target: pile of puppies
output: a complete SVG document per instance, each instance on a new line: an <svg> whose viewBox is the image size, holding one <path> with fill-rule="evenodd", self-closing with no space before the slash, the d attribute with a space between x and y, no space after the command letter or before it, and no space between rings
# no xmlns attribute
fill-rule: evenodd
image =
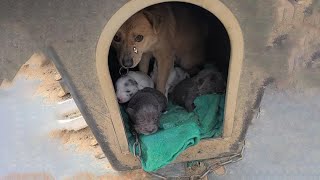
<svg viewBox="0 0 320 180"><path fill-rule="evenodd" d="M125 75L119 78L116 83L116 95L119 103L127 103L126 106L127 106L126 111L128 114L134 125L134 128L138 133L147 135L154 133L158 130L159 124L160 115L164 112L167 106L167 97L162 93L154 88L154 82L152 79L157 71L155 66L154 70L151 74L151 77L148 75L139 71L130 71ZM189 75L180 68L176 66L171 72L168 80L166 86L166 95L174 90L174 86L189 76Z"/></svg>
<svg viewBox="0 0 320 180"><path fill-rule="evenodd" d="M138 133L147 135L155 133L159 127L159 120L161 115L166 109L168 101L168 95L175 105L176 104L186 108L187 111L191 112L195 107L193 102L196 97L201 95L213 93L223 93L225 90L225 81L220 73L213 69L205 69L201 71L196 75L190 78L189 74L184 71L179 66L172 69L166 84L166 92L164 94L154 88L154 78L157 71L156 64L149 77L147 74L137 71L130 71L118 79L116 83L116 93L118 102L126 105L126 110L133 124L134 129Z"/></svg>

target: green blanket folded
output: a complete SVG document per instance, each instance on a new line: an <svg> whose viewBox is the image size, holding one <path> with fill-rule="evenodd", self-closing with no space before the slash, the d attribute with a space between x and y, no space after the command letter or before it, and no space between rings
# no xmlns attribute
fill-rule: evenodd
<svg viewBox="0 0 320 180"><path fill-rule="evenodd" d="M196 107L193 112L188 113L184 108L169 103L168 108L168 112L162 115L160 121L160 130L156 133L148 136L142 135L139 136L142 150L141 159L142 166L145 171L155 171L175 160L177 156L189 147L195 145L203 138L208 138L221 136L222 132L222 127L224 115L224 107L225 95L210 94L197 97L194 102ZM126 124L126 129L129 142L130 151L133 152L132 146L135 140L131 133L129 132L128 121L128 116L121 107L122 116Z"/></svg>

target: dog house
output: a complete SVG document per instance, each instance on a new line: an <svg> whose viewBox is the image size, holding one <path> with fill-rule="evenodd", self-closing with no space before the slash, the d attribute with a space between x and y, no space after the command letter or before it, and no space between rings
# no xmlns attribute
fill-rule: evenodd
<svg viewBox="0 0 320 180"><path fill-rule="evenodd" d="M195 0L191 1L180 1L191 5L200 7L209 12L221 23L222 27L220 31L224 31L228 36L224 39L230 47L227 52L230 59L227 65L228 80L226 96L225 110L224 114L223 133L222 137L218 138L201 140L198 145L189 148L178 157L176 162L184 162L188 161L210 159L218 157L223 154L231 154L239 151L242 146L243 128L247 125L240 122L236 117L237 101L239 94L239 86L244 54L244 43L242 30L237 19L230 9L221 2L217 1L201 1ZM98 75L104 98L110 112L111 124L114 130L114 136L109 138L117 142L111 153L116 154L118 165L112 164L116 167L120 167L132 168L138 166L138 162L129 152L128 142L118 103L114 91L110 74L110 70L108 65L109 49L114 36L122 24L135 13L149 6L165 2L169 3L170 1L153 0L149 1L130 1L120 8L109 20L102 32L96 50L96 64Z"/></svg>
<svg viewBox="0 0 320 180"><path fill-rule="evenodd" d="M87 4L80 4L78 8L83 8L83 17L91 20L81 22L75 27L70 27L72 36L74 40L63 42L58 41L51 43L51 47L46 48L47 55L51 58L65 81L67 86L79 109L114 169L119 170L128 170L140 167L140 162L130 151L126 132L112 82L108 61L111 43L114 36L122 24L135 13L147 7L161 3L177 2L168 0L133 0L131 1L105 2L104 7L108 7L108 12L98 6L94 6L92 11L88 12ZM274 21L267 20L272 18L273 7L271 2L261 2L225 0L218 1L204 0L180 0L178 2L193 6L211 15L219 27L217 32L224 32L227 37L221 39L229 46L228 55L227 68L228 76L224 114L223 133L221 137L204 139L194 146L188 148L176 158L173 163L200 160L210 162L220 158L224 158L241 152L247 128L258 109L267 77L265 70L269 68L268 57L263 55L268 39L270 30ZM69 39L70 33L63 33L61 39ZM256 20L250 20L255 16L261 18ZM97 12L103 15L97 17ZM53 33L53 39L58 36ZM101 8L95 12L94 8ZM62 17L57 17L62 21Z"/></svg>
<svg viewBox="0 0 320 180"><path fill-rule="evenodd" d="M228 84L227 88L223 134L220 138L210 139L205 139L195 146L188 148L174 162L183 162L195 160L208 160L227 156L241 151L247 129L250 123L258 109L265 85L269 82L271 76L275 80L291 77L299 66L305 65L308 73L302 78L319 77L318 71L310 75L313 65L317 68L318 46L310 53L308 47L313 46L318 43L307 43L318 40L318 10L319 4L316 0L303 12L296 8L307 1L280 1L272 0L268 1L236 0L133 0L129 1L123 0L112 1L92 0L87 2L83 1L56 1L52 0L38 1L17 0L3 3L2 12L9 16L4 16L1 20L5 25L0 34L0 38L5 42L0 44L1 49L0 84L4 78L11 80L28 57L37 50L43 50L52 60L65 81L68 88L78 107L109 161L116 170L127 170L140 167L139 161L130 153L124 126L115 96L108 65L109 48L114 35L122 24L132 15L142 9L160 3L180 2L200 7L214 16L220 21L228 35L230 47L230 54L228 70ZM276 29L282 26L290 26L286 32ZM301 52L313 56L303 58ZM311 61L306 64L302 59ZM313 84L318 84L315 78ZM306 42L302 47L301 42Z"/></svg>
<svg viewBox="0 0 320 180"><path fill-rule="evenodd" d="M78 107L111 164L117 170L128 170L140 167L139 161L130 153L124 125L120 113L111 79L108 63L109 50L113 37L122 24L132 15L142 9L160 3L180 2L199 7L218 19L227 35L230 48L228 66L228 81L224 116L223 135L219 138L202 140L198 145L189 148L177 157L176 162L183 162L197 160L208 160L230 155L241 151L246 131L249 124L259 105L260 98L263 93L264 81L270 75L265 72L272 72L275 77L279 76L287 64L286 56L282 56L275 61L270 61L270 54L280 56L284 50L282 49L266 55L266 50L274 22L275 1L227 0L181 0L177 1L165 0L133 0L105 1L93 0L89 2L59 1L20 1L4 4L3 9L5 14L9 14L11 19L18 19L14 21L5 21L6 26L0 37L8 43L1 43L3 48L4 66L0 66L1 70L0 83L5 78L12 79L19 68L30 55L36 50L43 50L52 60L65 81L68 88ZM22 8L25 4L29 8ZM42 24L36 27L35 24Z"/></svg>
<svg viewBox="0 0 320 180"><path fill-rule="evenodd" d="M74 8L64 8L75 6L72 1L46 3L45 0L37 3L32 8L42 7L42 11L28 9L25 13L32 12L36 14L23 16L19 13L12 15L23 20L17 21L23 28L13 28L12 32L27 30L29 36L24 38L17 35L16 40L23 42L30 39L37 44L33 46L24 46L30 42L21 43L17 47L22 52L32 51L34 47L40 47L54 63L65 82L80 111L114 169L119 170L128 170L141 167L137 158L133 156L129 149L128 141L112 82L108 64L108 59L111 42L116 32L127 19L140 10L159 3L169 3L178 1L160 0L133 0L131 1L98 1L87 3L80 3ZM277 64L269 61L269 56L264 55L265 49L273 23L272 19L273 5L272 1L255 2L251 1L219 0L179 0L179 2L200 8L214 17L216 22L221 25L219 29L227 35L227 43L230 47L228 57L228 81L224 116L223 133L221 137L201 140L197 145L190 147L177 157L173 163L197 160L209 160L228 156L240 152L244 143L244 139L247 128L257 109L262 95L266 75L265 70L272 66L274 72L281 72L284 63ZM16 69L21 66L24 62L18 58L12 58L16 59L4 71L9 77L14 75ZM13 13L22 11L20 5L12 5L7 8ZM43 26L33 26L33 23L24 23L30 21L30 17L37 18L35 22L43 24ZM16 57L16 47L9 51L5 55ZM65 13L66 9L71 18L65 18ZM45 36L46 44L42 42ZM79 18L83 21L74 21ZM258 17L256 20L251 17Z"/></svg>

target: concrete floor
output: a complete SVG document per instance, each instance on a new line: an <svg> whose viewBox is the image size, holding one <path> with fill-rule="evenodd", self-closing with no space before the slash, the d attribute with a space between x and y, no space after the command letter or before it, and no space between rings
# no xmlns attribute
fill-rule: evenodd
<svg viewBox="0 0 320 180"><path fill-rule="evenodd" d="M300 92L278 92L269 87L266 91L262 101L260 114L252 123L248 131L244 159L237 163L226 166L228 172L223 176L210 175L209 179L319 179L320 177L320 133L319 129L320 125L320 90ZM54 117L55 105L46 105L42 103L42 98L33 96L36 87L39 82L18 78L14 85L7 89L0 89L0 112L2 124L0 134L1 138L0 143L1 148L0 167L0 177L13 172L19 173L30 172L47 172L57 179L75 175L79 172L88 172L96 175L100 175L115 172L111 169L106 169L104 165L108 160L99 161L89 154L83 153L75 153L72 147L65 149L59 141L48 138L48 133L57 127L57 123Z"/></svg>
<svg viewBox="0 0 320 180"><path fill-rule="evenodd" d="M320 140L319 142L320 133L319 129L320 125L320 90L313 90L302 92L277 92L269 87L265 93L261 103L260 114L257 118L253 120L252 124L249 129L247 136L245 153L242 161L228 166L226 175L221 177L211 176L212 179L287 179L320 179Z"/></svg>
<svg viewBox="0 0 320 180"><path fill-rule="evenodd" d="M44 104L42 98L33 95L39 82L35 81L26 80L22 78L18 78L12 87L5 89L0 89L0 112L2 125L0 129L0 147L2 147L0 150L0 177L12 173L37 173L41 172L50 174L57 179L61 179L72 176L80 172L89 172L97 175L101 175L106 173L115 172L111 169L106 169L107 159L98 160L92 155L88 153L83 153L75 152L75 148L71 146L66 149L60 141L49 137L49 133L58 128L58 124L55 118L55 105Z"/></svg>

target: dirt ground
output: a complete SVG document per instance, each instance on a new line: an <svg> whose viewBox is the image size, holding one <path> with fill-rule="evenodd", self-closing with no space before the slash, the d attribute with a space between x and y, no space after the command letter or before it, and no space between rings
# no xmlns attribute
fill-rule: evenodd
<svg viewBox="0 0 320 180"><path fill-rule="evenodd" d="M151 179L151 177L149 176L141 170L137 170L135 171L120 173L109 174L100 176L96 176L92 174L88 173L80 173L70 177L64 178L67 180L76 180L80 179L85 180L132 180L144 180ZM52 180L56 179L49 173L41 172L43 173L38 172L40 173L13 173L6 176L2 178L0 178L2 180L16 180L33 179Z"/></svg>
<svg viewBox="0 0 320 180"><path fill-rule="evenodd" d="M54 65L50 60L46 59L44 55L35 53L20 69L15 77L22 77L28 79L35 79L41 81L34 95L43 97L45 103L56 103L70 98L69 94L62 96L58 95L62 90L62 88L57 80L61 78L61 77ZM88 152L92 153L95 157L99 157L103 154L100 147L89 128L87 128L77 131L57 130L50 133L49 136L51 138L56 138L60 140L64 145L72 144L76 145L76 152ZM12 82L4 81L1 86L1 88L7 88L11 86L14 81Z"/></svg>
<svg viewBox="0 0 320 180"><path fill-rule="evenodd" d="M16 77L22 77L26 79L33 79L40 80L41 82L39 86L36 90L35 95L44 97L44 102L47 103L53 103L61 101L70 98L70 95L66 94L61 94L62 89L59 82L56 79L60 78L60 74L57 71L55 67L44 55L35 53L35 54L31 56L29 60L22 66L18 72L17 71ZM1 85L0 88L6 88L10 87L15 80L16 78L11 82L7 82L9 81L4 80Z"/></svg>
<svg viewBox="0 0 320 180"><path fill-rule="evenodd" d="M84 129L77 131L65 131L67 130L59 131L61 130L52 131L49 135L49 137L59 139L62 143L66 145L69 144L73 144L77 145L75 150L78 152L88 152L92 153L95 157L99 159L102 155L103 153L100 147L89 128L84 128ZM110 168L110 167L111 166L107 167Z"/></svg>
<svg viewBox="0 0 320 180"><path fill-rule="evenodd" d="M19 74L24 76L28 79L38 79L42 81L36 91L35 95L42 96L44 97L46 103L52 103L64 100L70 98L70 95L66 95L62 96L60 92L62 91L60 84L60 83L56 80L61 78L60 74L58 72L55 67L46 57L41 54L34 54L21 68L18 73Z"/></svg>
<svg viewBox="0 0 320 180"><path fill-rule="evenodd" d="M35 92L34 96L40 96L44 98L44 103L56 103L70 98L69 94L62 96L61 95L62 88L57 80L61 78L60 75L55 67L44 55L40 54L34 54L20 69L15 77L21 77L27 79L40 80L40 83ZM78 131L56 130L49 133L47 137L58 139L66 148L70 145L76 145L75 151L78 153L82 153L84 152L92 154L97 160L101 159L106 158L100 147L98 143L94 137L90 129L88 127ZM109 173L105 175L99 177L93 174L87 173L80 173L66 179L79 179L81 176L81 179L112 179L110 180L126 179L131 180L150 179L147 173L145 173L141 170L134 171L126 172L121 172ZM50 174L45 172L41 173L36 172L34 173L16 173L7 175L4 179L20 179L31 178L50 179L54 179ZM4 80L0 86L0 88L9 88L13 84L15 80L11 82ZM109 163L105 165L106 170L112 168Z"/></svg>

